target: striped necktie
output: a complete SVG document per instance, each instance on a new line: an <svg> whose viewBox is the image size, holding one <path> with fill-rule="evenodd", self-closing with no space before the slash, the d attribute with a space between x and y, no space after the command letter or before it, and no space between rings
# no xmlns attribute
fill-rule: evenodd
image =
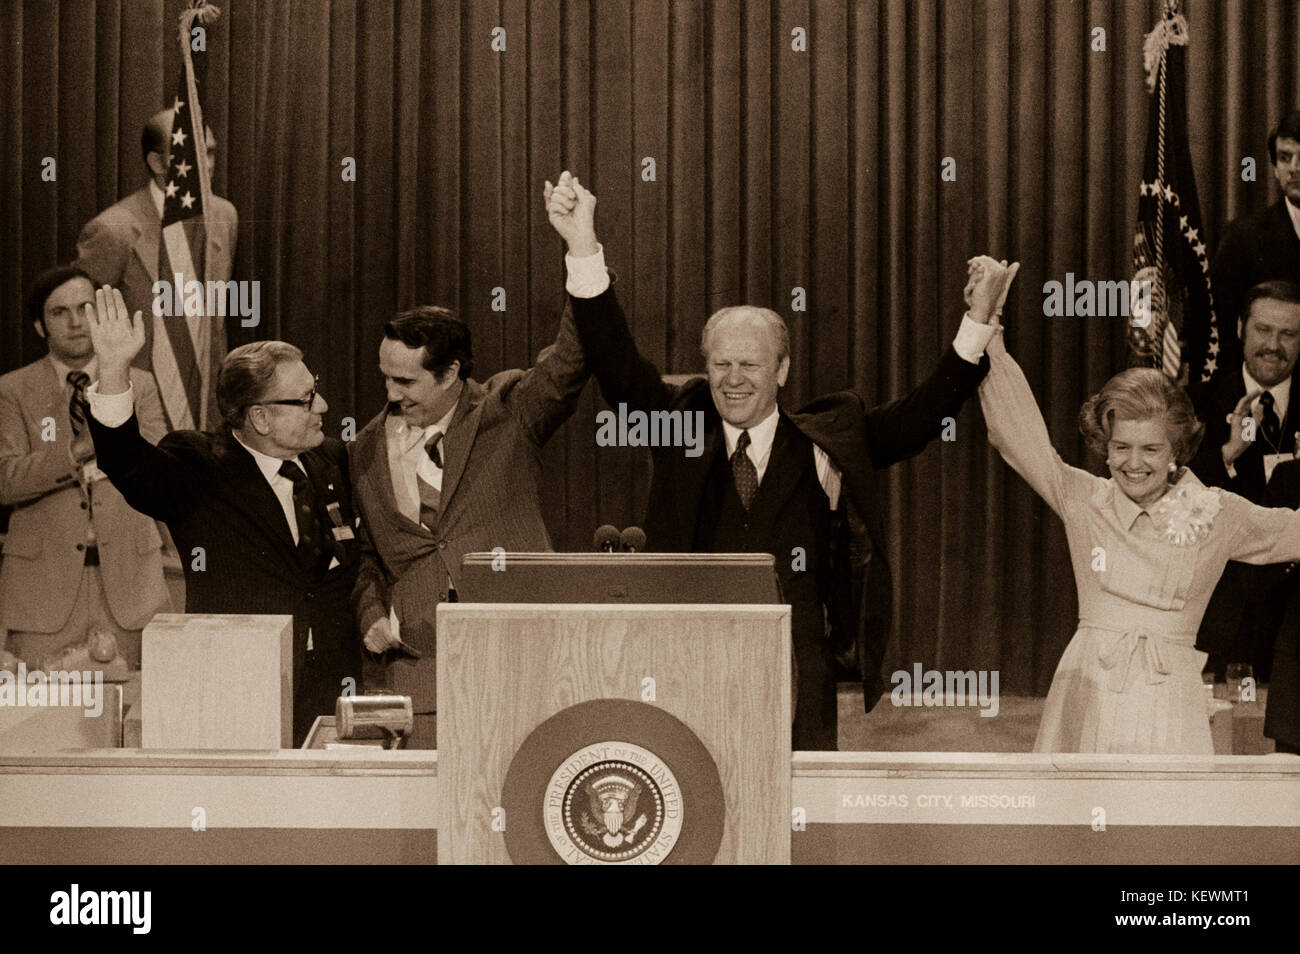
<svg viewBox="0 0 1300 954"><path fill-rule="evenodd" d="M67 380L72 386L73 390L69 403L69 414L74 440L85 430L87 417L88 403L86 396L86 389L90 382L90 376L83 371L70 371L67 376Z"/></svg>

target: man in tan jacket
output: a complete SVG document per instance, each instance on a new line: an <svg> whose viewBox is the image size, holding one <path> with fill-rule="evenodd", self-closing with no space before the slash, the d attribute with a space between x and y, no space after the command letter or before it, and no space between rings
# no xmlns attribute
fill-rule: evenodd
<svg viewBox="0 0 1300 954"><path fill-rule="evenodd" d="M140 666L140 632L155 613L172 609L162 570L161 537L154 521L130 508L118 491L97 468L84 405L84 389L97 378L98 368L84 310L93 306L93 285L77 266L59 266L38 277L28 300L28 315L50 349L46 357L0 377L0 504L14 507L0 565L0 636L8 635L6 648L33 667L68 645L80 642L90 628L101 627L116 636L120 654L134 667ZM153 376L133 368L141 430L154 443L167 431Z"/></svg>

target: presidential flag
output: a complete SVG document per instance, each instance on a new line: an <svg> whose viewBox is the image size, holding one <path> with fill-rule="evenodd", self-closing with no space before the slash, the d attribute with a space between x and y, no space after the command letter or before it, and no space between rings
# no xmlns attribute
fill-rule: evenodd
<svg viewBox="0 0 1300 954"><path fill-rule="evenodd" d="M206 428L220 419L214 406L215 376L226 351L224 325L211 306L212 296L207 294L205 211L211 206L210 175L207 159L207 136L199 98L204 53L192 50L192 29L195 22L209 23L220 11L201 2L187 9L181 17L182 70L172 107L173 123L170 135L170 159L165 188L158 275L173 290L170 298L182 304L181 308L154 309L152 364L166 414L173 429Z"/></svg>
<svg viewBox="0 0 1300 954"><path fill-rule="evenodd" d="M1147 145L1135 237L1133 293L1139 303L1131 312L1130 349L1133 364L1160 367L1172 380L1195 383L1208 380L1218 364L1219 336L1213 305L1207 244L1203 229L1189 148L1186 103L1186 55L1189 25L1177 9L1177 0L1169 0L1164 17L1144 40L1144 59L1150 103Z"/></svg>

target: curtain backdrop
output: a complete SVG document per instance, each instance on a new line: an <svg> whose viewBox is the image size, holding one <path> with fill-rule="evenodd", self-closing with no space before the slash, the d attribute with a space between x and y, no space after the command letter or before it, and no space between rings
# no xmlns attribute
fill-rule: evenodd
<svg viewBox="0 0 1300 954"><path fill-rule="evenodd" d="M302 345L330 404L326 431L338 434L345 417L364 425L384 401L375 359L381 324L398 308L429 301L454 307L472 326L478 377L528 364L554 336L563 299L562 249L541 208L542 181L569 167L599 195L598 229L641 348L667 372L699 371L698 335L709 312L727 303L767 303L791 322L793 357L786 407L832 389L857 388L873 403L901 395L924 378L958 326L967 257L985 250L1023 262L1006 317L1009 347L1026 369L1063 458L1090 467L1075 425L1079 403L1125 363L1123 319L1042 317L1044 280L1128 278L1146 126L1141 44L1163 5L1155 0L888 0L870 1L475 0L462 4L375 0L223 0L221 18L208 30L209 80L202 104L219 141L214 190L236 204L241 218L235 278L260 281L263 322L256 330L229 326L230 344L276 336ZM45 349L20 316L23 290L39 270L73 257L77 232L96 212L145 182L138 137L145 118L170 100L180 65L175 36L180 0L0 0L0 320L0 372L38 358ZM1003 690L1043 693L1075 620L1074 591L1061 524L989 448L977 404L961 413L956 437L889 472L886 522L897 584L895 641L887 666L1001 669ZM1215 244L1229 219L1277 200L1264 139L1281 112L1300 105L1300 5L1290 0L1190 0L1189 106L1192 149L1206 229ZM639 523L648 489L648 456L594 446L595 386L545 454L545 509L557 549L586 549L596 525ZM57 183L40 180L43 157L57 158ZM1240 181L1245 156L1258 164L1257 182ZM792 311L792 289L805 289L807 311ZM807 30L806 52L791 49L794 28ZM356 182L341 177L345 157L356 160ZM955 160L955 182L940 178L944 158ZM493 288L505 289L506 310L493 311ZM505 51L492 50L494 28L504 27ZM645 158L655 160L655 181L642 180ZM1096 27L1105 30L1105 51L1093 50Z"/></svg>

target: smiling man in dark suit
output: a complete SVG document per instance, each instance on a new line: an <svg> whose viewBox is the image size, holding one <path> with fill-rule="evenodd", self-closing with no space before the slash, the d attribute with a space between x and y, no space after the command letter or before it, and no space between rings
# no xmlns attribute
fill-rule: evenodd
<svg viewBox="0 0 1300 954"><path fill-rule="evenodd" d="M995 328L983 322L999 309L1005 290L1001 275L975 290L970 315L931 376L903 399L872 408L852 390L825 395L794 414L781 410L776 399L790 369L788 334L782 317L765 308L742 306L722 309L708 320L701 341L708 376L676 387L665 383L658 369L638 353L610 281L593 225L594 197L578 185L575 196L553 194L551 220L568 245L568 287L581 342L607 402L633 410L678 412L704 417L703 453L693 457L682 447L652 447L654 471L645 523L648 550L675 552L766 552L774 555L784 598L792 607L792 635L797 674L793 748L811 750L837 748L836 662L851 658L869 711L883 692L882 664L892 610L891 583L876 472L920 452L974 392L989 367L983 351ZM791 558L800 547L807 562Z"/></svg>
<svg viewBox="0 0 1300 954"><path fill-rule="evenodd" d="M360 653L348 601L359 563L345 445L322 433L322 416L328 408L298 348L281 341L260 341L237 348L225 358L217 385L217 400L226 428L221 432L176 431L153 446L140 436L128 368L146 339L140 313L129 319L120 291L99 289L90 328L101 366L98 385L88 389L92 434L101 467L133 507L167 523L181 555L186 581L187 613L293 615L294 746L301 745L316 715L331 714L347 679L360 680Z"/></svg>

